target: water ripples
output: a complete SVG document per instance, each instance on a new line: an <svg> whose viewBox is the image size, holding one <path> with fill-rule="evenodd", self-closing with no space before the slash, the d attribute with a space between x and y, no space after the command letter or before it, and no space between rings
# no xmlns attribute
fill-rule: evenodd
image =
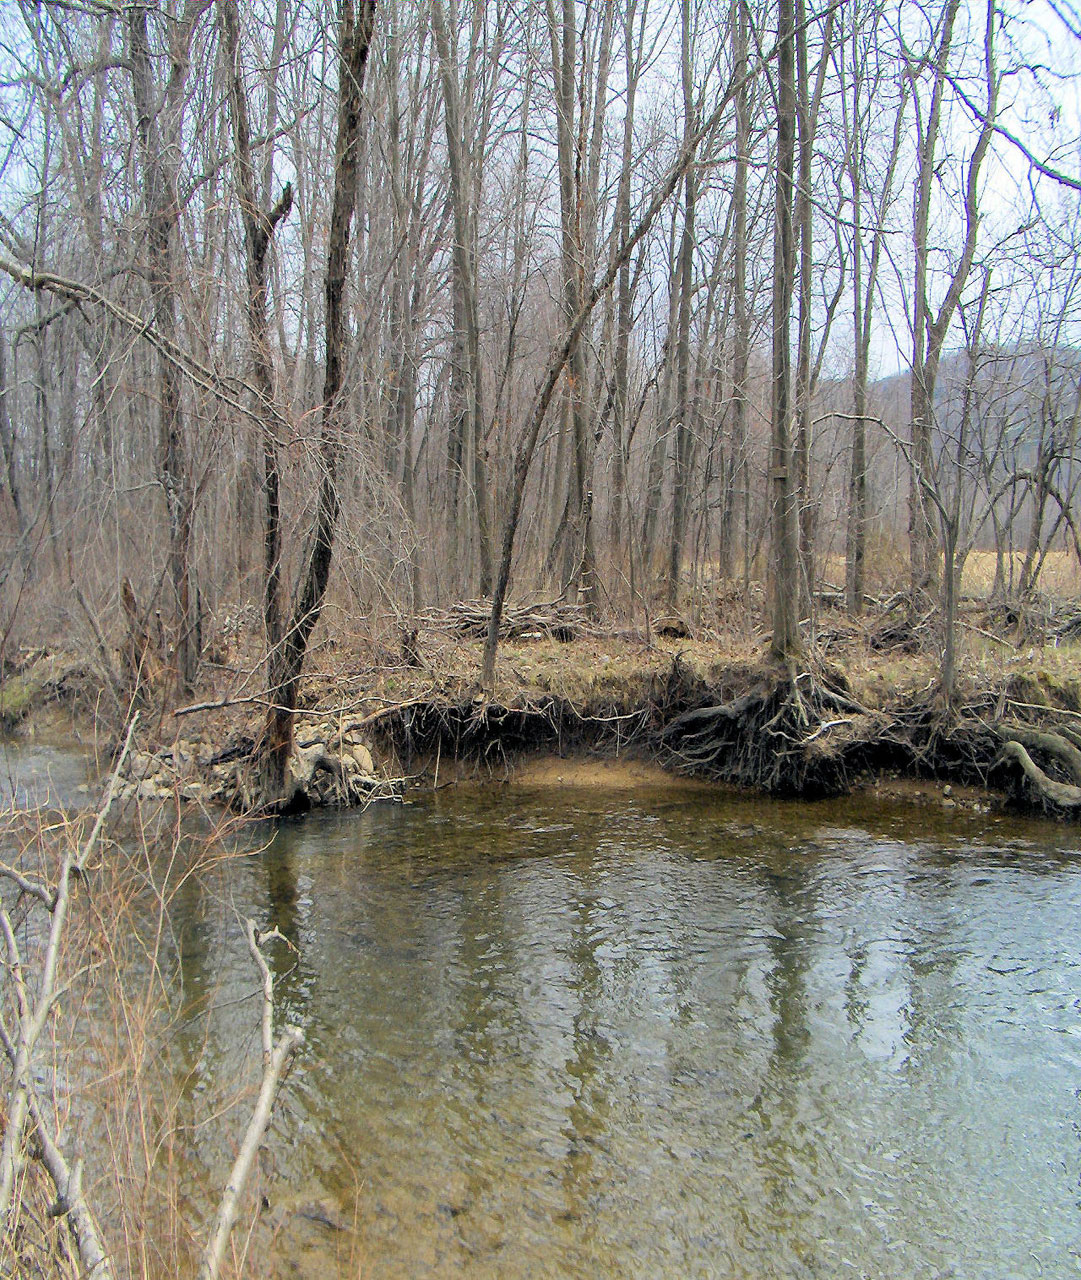
<svg viewBox="0 0 1081 1280"><path fill-rule="evenodd" d="M1056 829L1027 828L1023 838L958 819L933 831L908 828L899 813L842 806L806 809L701 797L500 792L285 828L267 856L232 866L229 894L295 941L300 956L279 984L284 1008L307 1028L310 1046L284 1105L286 1181L336 1202L378 1275L758 1277L1071 1274L1076 1258L1081 1057L1081 859ZM334 1274L328 1254L298 1226L282 1238L295 1274ZM251 982L236 948L225 985ZM204 933L204 944L228 951L229 941Z"/></svg>

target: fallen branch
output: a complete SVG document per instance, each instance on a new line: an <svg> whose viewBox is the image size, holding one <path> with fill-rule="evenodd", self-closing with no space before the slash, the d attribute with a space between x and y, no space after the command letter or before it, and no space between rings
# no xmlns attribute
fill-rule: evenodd
<svg viewBox="0 0 1081 1280"><path fill-rule="evenodd" d="M226 697L221 699L191 704L173 710L172 715L178 718L200 712L215 710L241 705L259 704L265 707L270 705L265 695L258 694L234 697Z"/></svg>
<svg viewBox="0 0 1081 1280"><path fill-rule="evenodd" d="M823 721L816 730L804 739L804 746L808 745L813 742L823 734L838 726L851 723L852 719L850 716L831 720Z"/></svg>
<svg viewBox="0 0 1081 1280"><path fill-rule="evenodd" d="M428 697L415 697L402 702L387 706L360 719L343 724L341 728L341 735L353 733L375 725L383 720L411 707L430 703L432 699Z"/></svg>

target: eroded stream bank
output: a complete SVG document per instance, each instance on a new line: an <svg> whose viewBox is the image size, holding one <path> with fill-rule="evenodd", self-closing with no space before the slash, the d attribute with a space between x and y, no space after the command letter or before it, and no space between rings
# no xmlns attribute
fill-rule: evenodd
<svg viewBox="0 0 1081 1280"><path fill-rule="evenodd" d="M812 798L843 794L896 779L978 789L984 801L1065 818L1081 814L1081 682L1074 659L1057 649L1036 658L1035 651L968 673L950 706L943 704L934 668L920 655L888 655L846 668L821 662L808 671L784 672L754 653L740 658L713 645L681 639L642 644L610 637L564 643L545 637L505 644L496 688L478 694L476 643L444 639L428 660L361 666L351 660L304 678L285 793L274 803L280 811L365 805L373 799L397 795L412 782L442 785L460 776L510 776L523 759L541 755L650 762L676 774L732 784L768 794ZM197 702L178 708L146 703L136 747L126 765L126 794L153 801L169 797L248 810L258 802L256 758L262 712L258 697L230 695L225 680ZM39 686L70 702L78 682L56 657ZM92 682L84 678L83 703L94 703Z"/></svg>

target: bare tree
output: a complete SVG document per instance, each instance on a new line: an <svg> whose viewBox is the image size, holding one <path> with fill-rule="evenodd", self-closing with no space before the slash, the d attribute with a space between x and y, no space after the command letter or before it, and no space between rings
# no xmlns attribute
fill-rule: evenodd
<svg viewBox="0 0 1081 1280"><path fill-rule="evenodd" d="M936 310L932 304L930 267L932 198L936 171L940 164L939 145L959 0L948 0L938 16L931 48L924 57L905 62L915 111L918 160L913 229L915 272L912 297L911 440L911 478L909 504L911 606L914 610L927 609L936 577L933 553L933 531L927 493L932 462L932 441L936 381L944 344L974 261L979 227L979 184L981 169L994 132L998 83L994 52L994 30L998 18L993 2L985 7L983 47L986 111L964 170L962 188L964 237L960 254L948 272L945 291ZM921 78L926 70L931 74L930 99L926 102Z"/></svg>
<svg viewBox="0 0 1081 1280"><path fill-rule="evenodd" d="M240 211L244 233L248 321L255 417L262 437L264 513L263 613L268 662L272 665L283 639L281 473L277 440L281 415L277 412L268 316L268 282L267 259L275 229L293 206L292 184L286 184L276 205L266 210L258 202L251 142L250 113L241 64L239 18L236 0L218 0L235 150L235 169Z"/></svg>
<svg viewBox="0 0 1081 1280"><path fill-rule="evenodd" d="M492 580L487 469L485 463L483 398L477 286L477 210L471 198L480 181L478 150L483 154L484 138L467 140L457 55L457 21L449 24L441 0L432 0L431 15L443 91L453 229L452 263L454 340L450 377L451 395L448 481L450 486L448 540L450 549L458 537L458 496L467 456L472 454L472 492L476 518L480 595L491 595ZM474 6L474 42L479 35L479 6Z"/></svg>
<svg viewBox="0 0 1081 1280"><path fill-rule="evenodd" d="M155 77L148 30L147 8L140 5L127 10L129 61L142 157L147 224L148 284L151 296L154 327L166 344L178 341L178 296L180 285L177 233L180 205L176 159L180 146L190 60L190 46L194 26L208 6L209 0L189 0L177 21L168 21L168 77L161 87ZM177 672L181 687L188 690L194 682L198 660L196 605L193 596L191 553L194 498L189 477L180 374L174 361L164 357L159 361L160 472L168 516L170 575L174 593Z"/></svg>
<svg viewBox="0 0 1081 1280"><path fill-rule="evenodd" d="M798 494L792 446L792 399L790 325L797 266L794 226L796 101L795 12L792 0L778 0L778 22L774 255L772 326L773 330L771 472L772 531L771 576L772 653L777 659L790 665L799 653L799 576L797 516Z"/></svg>
<svg viewBox="0 0 1081 1280"><path fill-rule="evenodd" d="M867 457L868 393L874 310L881 262L904 131L907 100L907 79L892 109L893 125L884 168L876 184L868 168L876 113L883 103L884 56L880 48L883 17L878 0L872 0L871 12L862 23L857 6L852 13L848 61L841 57L842 101L845 130L845 170L849 186L852 211L850 245L854 365L852 389L852 431L846 525L846 597L849 611L857 615L863 611L867 538ZM871 212L870 245L866 245L866 213Z"/></svg>
<svg viewBox="0 0 1081 1280"><path fill-rule="evenodd" d="M270 707L260 749L260 793L268 803L274 804L284 791L287 764L291 754L298 688L312 630L319 619L329 579L339 510L338 470L347 336L345 320L345 288L356 199L359 153L362 134L363 89L376 12L376 0L338 0L338 114L333 196L328 234L328 252L325 285L325 366L319 458L321 477L310 548L301 569L290 619L270 660Z"/></svg>

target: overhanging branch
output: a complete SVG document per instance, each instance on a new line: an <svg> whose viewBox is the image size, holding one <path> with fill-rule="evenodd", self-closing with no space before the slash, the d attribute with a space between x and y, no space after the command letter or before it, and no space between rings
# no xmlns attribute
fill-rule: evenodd
<svg viewBox="0 0 1081 1280"><path fill-rule="evenodd" d="M173 363L190 381L234 410L263 424L263 415L269 412L276 425L291 434L294 425L272 405L260 405L259 412L245 405L239 394L248 385L241 379L231 377L227 379L199 361L177 344L161 335L150 321L123 306L97 287L52 273L24 267L0 256L0 269L23 287L34 292L46 292L65 300L73 308L89 305L97 306L135 335L144 339L166 359Z"/></svg>

